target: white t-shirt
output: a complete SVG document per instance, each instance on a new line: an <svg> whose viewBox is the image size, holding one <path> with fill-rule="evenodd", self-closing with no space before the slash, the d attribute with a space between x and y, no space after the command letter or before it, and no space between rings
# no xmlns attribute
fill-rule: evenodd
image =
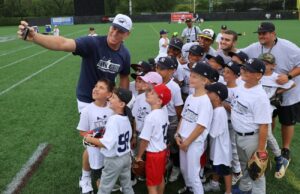
<svg viewBox="0 0 300 194"><path fill-rule="evenodd" d="M276 82L277 78L278 80L278 74L274 72L269 76L264 75L261 79L260 82L260 83L265 91L269 99L273 97L275 94L277 89L279 88L288 89L292 87L294 83L294 81L293 80L289 80L286 84L281 85ZM271 104L272 110L274 110L277 108Z"/></svg>
<svg viewBox="0 0 300 194"><path fill-rule="evenodd" d="M93 135L100 133L100 137L104 135L105 131L105 126L109 117L113 114L113 112L108 106L104 107L100 107L92 103L88 105L83 109L82 110L80 116L80 120L78 124L77 129L80 131L88 131L93 130ZM87 146L87 150L89 154L89 159L90 165L92 169L100 169L103 165L103 161L104 157L100 152L100 148L96 147Z"/></svg>
<svg viewBox="0 0 300 194"><path fill-rule="evenodd" d="M206 57L207 53L208 54L212 56L217 56L217 52L214 48L210 47L208 51L209 52L205 52L201 60L199 61L208 61L208 59Z"/></svg>
<svg viewBox="0 0 300 194"><path fill-rule="evenodd" d="M53 31L53 35L55 36L59 36L59 29L58 28L54 28Z"/></svg>
<svg viewBox="0 0 300 194"><path fill-rule="evenodd" d="M132 93L134 97L137 97L138 93L138 92L135 88L135 81L131 81L129 84L129 89Z"/></svg>
<svg viewBox="0 0 300 194"><path fill-rule="evenodd" d="M259 84L251 88L245 88L244 85L239 85L236 91L236 96L232 102L233 105L231 113L231 120L234 130L241 133L256 132L259 128L259 124L269 124L272 122L271 113L270 103L268 98L265 92L260 84Z"/></svg>
<svg viewBox="0 0 300 194"><path fill-rule="evenodd" d="M228 92L228 98L226 99L225 100L226 103L227 101L228 105L229 103L232 109L233 104L232 104L236 97L236 93L237 87L232 88L228 88L227 86ZM231 116L231 114L228 110L227 113L228 120L230 120Z"/></svg>
<svg viewBox="0 0 300 194"><path fill-rule="evenodd" d="M197 35L201 33L201 31L199 27L197 26L193 26L190 28L186 27L183 31L181 36L188 42L192 42L197 40Z"/></svg>
<svg viewBox="0 0 300 194"><path fill-rule="evenodd" d="M160 38L159 43L159 54L163 53L167 54L168 45L169 43L169 39L168 38L164 39L166 38ZM167 46L165 47L162 45L167 44Z"/></svg>
<svg viewBox="0 0 300 194"><path fill-rule="evenodd" d="M171 90L171 94L172 96L170 101L167 105L168 115L171 116L177 116L175 107L183 105L183 102L179 85L175 82L172 80L171 80L165 85Z"/></svg>
<svg viewBox="0 0 300 194"><path fill-rule="evenodd" d="M182 82L184 78L183 65L178 62L178 66L176 70L173 75L174 78L181 82Z"/></svg>
<svg viewBox="0 0 300 194"><path fill-rule="evenodd" d="M105 146L105 148L101 148L101 151L105 157L110 157L121 156L126 154L130 152L130 142L132 135L132 128L128 117L116 114L113 114L108 120L106 126L106 131L103 137L103 138L100 139L101 143Z"/></svg>
<svg viewBox="0 0 300 194"><path fill-rule="evenodd" d="M193 95L189 95L187 98L181 115L182 115L181 123L179 127L179 133L183 138L187 138L197 126L197 124L198 124L204 127L206 129L195 139L196 143L198 141L204 142L206 139L210 129L213 115L213 109L209 98L206 94L201 96L195 97Z"/></svg>
<svg viewBox="0 0 300 194"><path fill-rule="evenodd" d="M88 36L94 36L92 37L97 36L98 36L98 34L94 33L96 34L88 34Z"/></svg>
<svg viewBox="0 0 300 194"><path fill-rule="evenodd" d="M188 68L188 64L184 64L186 65L182 65L183 69L183 84L181 88L182 93L186 94L190 94L189 90L190 86L189 88L189 82L191 71L189 67Z"/></svg>
<svg viewBox="0 0 300 194"><path fill-rule="evenodd" d="M231 166L232 156L232 150L231 143L228 126L228 120L226 111L224 107L218 107L213 110L213 117L211 127L211 129L209 133L210 137L210 160L214 161L213 162L213 165L218 165L222 164L227 166Z"/></svg>
<svg viewBox="0 0 300 194"><path fill-rule="evenodd" d="M136 125L136 130L140 133L144 125L144 122L145 116L149 114L151 110L151 109L150 105L146 102L146 99L145 92L143 93L138 95L135 100L132 110L132 114L135 119Z"/></svg>
<svg viewBox="0 0 300 194"><path fill-rule="evenodd" d="M221 49L220 43L221 44L222 33L218 33L216 37L215 41L218 45L218 49Z"/></svg>
<svg viewBox="0 0 300 194"><path fill-rule="evenodd" d="M276 57L276 63L275 72L279 74L286 74L296 67L300 67L300 49L298 46L291 42L287 40L279 38L277 38L277 42L270 51L270 49L263 47L262 46L259 42L254 43L243 49L242 50L246 53L248 54L249 58L258 57L260 54L269 52ZM287 91L283 93L283 101L282 106L287 106L292 105L300 101L300 76L298 76L292 79L296 82L296 86L290 90Z"/></svg>
<svg viewBox="0 0 300 194"><path fill-rule="evenodd" d="M158 152L162 151L166 149L167 133L167 131L169 123L168 116L164 110L160 109L156 109L152 111L146 116L145 120L145 124L143 128L139 137L145 140L150 141L146 150L150 152Z"/></svg>

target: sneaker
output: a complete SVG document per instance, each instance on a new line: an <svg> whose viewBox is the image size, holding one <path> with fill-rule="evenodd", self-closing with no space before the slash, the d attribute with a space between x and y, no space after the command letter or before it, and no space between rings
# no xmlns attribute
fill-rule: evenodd
<svg viewBox="0 0 300 194"><path fill-rule="evenodd" d="M186 187L182 187L184 188L179 189L177 193L180 194L193 194L193 193L191 189L192 188L189 188L185 186Z"/></svg>
<svg viewBox="0 0 300 194"><path fill-rule="evenodd" d="M275 157L276 166L275 167L275 176L274 174L275 178L281 179L279 178L282 178L284 176L286 171L289 164L289 160L288 160L282 156L278 156L280 157Z"/></svg>
<svg viewBox="0 0 300 194"><path fill-rule="evenodd" d="M218 182L217 185L213 185L212 181L209 182L203 185L204 191L206 192L210 192L208 191L212 192L216 192L220 191L220 186Z"/></svg>
<svg viewBox="0 0 300 194"><path fill-rule="evenodd" d="M121 186L117 184L115 184L112 190L112 192L120 191L121 190Z"/></svg>
<svg viewBox="0 0 300 194"><path fill-rule="evenodd" d="M234 185L241 179L243 175L241 171L240 173L232 173L232 185Z"/></svg>
<svg viewBox="0 0 300 194"><path fill-rule="evenodd" d="M145 177L137 177L137 180L142 182L146 180Z"/></svg>
<svg viewBox="0 0 300 194"><path fill-rule="evenodd" d="M290 162L291 158L290 157L290 150L287 148L282 148L281 153L281 155L285 158Z"/></svg>
<svg viewBox="0 0 300 194"><path fill-rule="evenodd" d="M173 166L170 177L169 178L169 182L173 182L177 180L180 174L180 169L177 167Z"/></svg>
<svg viewBox="0 0 300 194"><path fill-rule="evenodd" d="M91 180L90 178L80 178L79 185L79 186L82 190L82 194L91 194L93 193L93 189L92 185Z"/></svg>
<svg viewBox="0 0 300 194"><path fill-rule="evenodd" d="M134 178L134 180L131 180L131 185L134 186L137 184L137 179Z"/></svg>

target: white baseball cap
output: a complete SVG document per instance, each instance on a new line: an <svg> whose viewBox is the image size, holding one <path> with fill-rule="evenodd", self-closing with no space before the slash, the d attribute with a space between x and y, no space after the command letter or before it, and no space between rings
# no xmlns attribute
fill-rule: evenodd
<svg viewBox="0 0 300 194"><path fill-rule="evenodd" d="M161 84L163 81L162 77L161 76L161 75L156 72L149 72L143 76L140 76L137 78L141 79L147 83L156 84Z"/></svg>
<svg viewBox="0 0 300 194"><path fill-rule="evenodd" d="M122 14L117 14L112 23L112 27L113 26L119 29L124 32L129 32L131 30L132 26L132 22L131 18L126 15Z"/></svg>

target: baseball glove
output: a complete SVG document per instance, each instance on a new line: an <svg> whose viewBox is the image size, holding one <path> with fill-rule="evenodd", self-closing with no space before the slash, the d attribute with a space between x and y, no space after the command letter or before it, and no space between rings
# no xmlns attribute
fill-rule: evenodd
<svg viewBox="0 0 300 194"><path fill-rule="evenodd" d="M145 177L145 162L142 160L137 161L134 159L132 163L132 172L137 176L141 177Z"/></svg>
<svg viewBox="0 0 300 194"><path fill-rule="evenodd" d="M268 153L266 152L254 152L251 157L249 161L248 162L247 168L249 175L252 180L256 180L261 177L264 173L267 167L268 161Z"/></svg>

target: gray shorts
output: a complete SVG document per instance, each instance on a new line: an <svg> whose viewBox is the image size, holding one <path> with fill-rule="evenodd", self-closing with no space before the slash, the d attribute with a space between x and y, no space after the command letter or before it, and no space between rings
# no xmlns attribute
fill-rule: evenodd
<svg viewBox="0 0 300 194"><path fill-rule="evenodd" d="M174 133L175 135L178 125L178 121L177 116L169 116L169 123L170 123L168 127L167 134L167 139L168 143L170 146L170 152L173 153L179 153L179 149L174 138Z"/></svg>

